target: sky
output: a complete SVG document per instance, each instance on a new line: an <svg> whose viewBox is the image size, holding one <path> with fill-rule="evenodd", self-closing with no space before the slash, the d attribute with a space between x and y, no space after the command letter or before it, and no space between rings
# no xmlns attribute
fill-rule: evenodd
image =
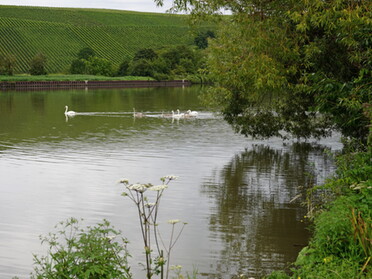
<svg viewBox="0 0 372 279"><path fill-rule="evenodd" d="M150 12L163 13L171 7L172 0L164 0L164 7L156 7L156 6L153 0L0 0L0 5L9 5L32 6L61 7L86 8L101 8L110 9L127 10L145 12Z"/></svg>

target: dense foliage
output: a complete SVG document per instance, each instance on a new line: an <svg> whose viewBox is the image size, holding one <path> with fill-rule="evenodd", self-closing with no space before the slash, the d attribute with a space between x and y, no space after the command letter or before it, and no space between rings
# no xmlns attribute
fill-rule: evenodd
<svg viewBox="0 0 372 279"><path fill-rule="evenodd" d="M317 0L311 1L301 0L243 1L209 0L205 1L183 0L174 2L173 10L187 10L194 14L208 14L217 13L222 9L229 9L233 15L223 20L216 39L210 41L208 68L217 85L206 100L219 106L226 119L238 132L259 137L282 136L308 137L328 135L332 128L338 128L345 136L356 137L366 144L369 120L364 113L364 107L371 103L371 49L372 39L371 6L370 1L331 0L327 1Z"/></svg>
<svg viewBox="0 0 372 279"><path fill-rule="evenodd" d="M200 77L200 72L204 67L204 62L205 54L194 46L182 45L163 47L155 50L150 48L141 49L136 53L131 61L125 60L122 63L116 75L148 76L159 80L167 80L180 78L184 79L189 78L191 74L195 77ZM199 78L199 82L201 82L201 78Z"/></svg>
<svg viewBox="0 0 372 279"><path fill-rule="evenodd" d="M45 55L41 53L37 53L31 61L30 64L30 68L29 73L32 75L43 75L47 74L46 69L46 67L47 59Z"/></svg>
<svg viewBox="0 0 372 279"><path fill-rule="evenodd" d="M16 64L16 59L14 55L8 54L9 55L1 56L0 57L0 75L5 75L12 76L14 72L15 62Z"/></svg>
<svg viewBox="0 0 372 279"><path fill-rule="evenodd" d="M81 228L77 219L72 218L64 222L60 222L56 227L58 232L41 237L42 242L48 246L49 250L47 256L34 256L34 270L31 277L35 279L66 278L85 278L89 279L100 278L105 278L109 279L113 278L124 279L131 278L127 261L128 253L126 249L126 240L120 237L120 233L113 228L107 220L93 227Z"/></svg>

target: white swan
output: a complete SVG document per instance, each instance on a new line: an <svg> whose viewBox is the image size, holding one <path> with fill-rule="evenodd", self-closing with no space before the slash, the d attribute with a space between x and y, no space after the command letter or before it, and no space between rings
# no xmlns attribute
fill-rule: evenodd
<svg viewBox="0 0 372 279"><path fill-rule="evenodd" d="M196 111L194 111L188 110L187 113L189 116L194 116L194 117L198 116L198 112Z"/></svg>
<svg viewBox="0 0 372 279"><path fill-rule="evenodd" d="M184 118L185 116L185 114L184 113L180 113L180 111L181 110L177 109L177 112L180 118Z"/></svg>
<svg viewBox="0 0 372 279"><path fill-rule="evenodd" d="M140 118L144 116L144 114L142 113L138 113L137 111L137 114L134 107L133 110L133 117L136 118Z"/></svg>
<svg viewBox="0 0 372 279"><path fill-rule="evenodd" d="M178 119L182 118L182 116L179 112L179 110L176 111L178 111L178 115L177 113L176 115L172 109L172 118L174 119Z"/></svg>
<svg viewBox="0 0 372 279"><path fill-rule="evenodd" d="M74 111L68 111L68 106L65 106L65 110L64 114L67 116L75 116L76 114L76 112Z"/></svg>

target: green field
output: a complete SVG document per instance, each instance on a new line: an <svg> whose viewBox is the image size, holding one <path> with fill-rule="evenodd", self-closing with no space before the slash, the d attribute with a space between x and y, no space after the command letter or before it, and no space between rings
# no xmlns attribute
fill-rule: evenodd
<svg viewBox="0 0 372 279"><path fill-rule="evenodd" d="M125 58L132 58L136 51L143 48L156 48L167 45L189 44L193 42L194 35L188 24L186 15L177 15L93 9L54 8L36 7L10 6L0 5L0 55L12 54L17 58L15 73L26 73L29 69L29 63L36 53L42 52L47 58L47 73L66 73L72 60L76 58L78 51L86 46L93 49L99 57L108 59L117 67Z"/></svg>

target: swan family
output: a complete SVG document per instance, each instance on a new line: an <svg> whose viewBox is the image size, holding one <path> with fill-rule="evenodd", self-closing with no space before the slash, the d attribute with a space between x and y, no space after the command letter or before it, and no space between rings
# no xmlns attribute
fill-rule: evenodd
<svg viewBox="0 0 372 279"><path fill-rule="evenodd" d="M172 109L172 114L166 114L162 113L161 116L162 117L170 118L175 119L187 118L196 117L198 116L198 112L189 110L185 113L181 113L179 109L176 109L177 113L175 113ZM64 111L65 116L75 116L76 114L76 112L74 111L70 111L69 112L68 107L66 104L65 109L65 113ZM143 113L137 112L136 113L135 108L133 108L133 117L136 118L141 118L145 116Z"/></svg>

